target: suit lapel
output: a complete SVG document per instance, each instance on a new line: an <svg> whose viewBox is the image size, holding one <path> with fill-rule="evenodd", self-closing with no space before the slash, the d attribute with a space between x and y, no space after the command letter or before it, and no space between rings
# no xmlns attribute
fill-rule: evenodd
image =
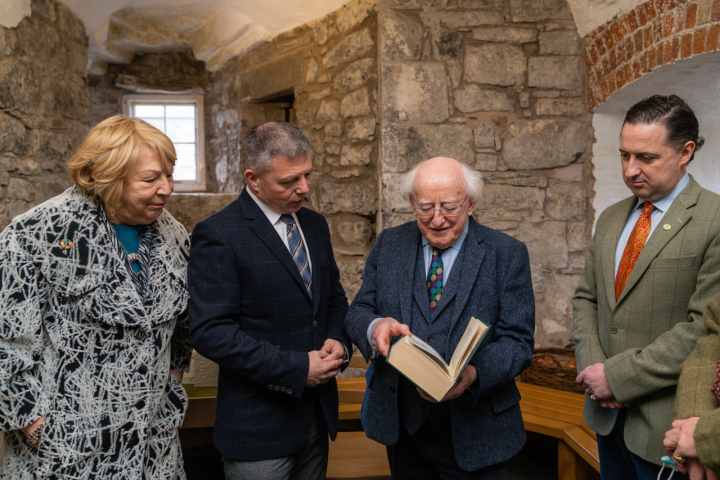
<svg viewBox="0 0 720 480"><path fill-rule="evenodd" d="M284 266L309 298L310 296L304 282L294 261L288 249L280 238L276 230L259 207L246 191L247 186L241 194L239 198L244 214L247 219L254 219L250 226L251 229L266 246L276 257L280 263Z"/></svg>
<svg viewBox="0 0 720 480"><path fill-rule="evenodd" d="M701 190L700 186L691 178L690 182L673 202L660 222L671 226L667 231L660 225L656 226L651 236L642 250L632 271L623 292L618 300L618 304L627 296L632 288L640 279L651 263L673 237L682 230L684 226L691 217Z"/></svg>
<svg viewBox="0 0 720 480"><path fill-rule="evenodd" d="M449 302L456 295L456 303L447 337L449 342L452 335L450 334L458 321L461 313L465 306L475 285L475 280L479 272L485 256L485 250L484 239L481 227L474 219L470 218L470 223L467 235L460 252L451 272L450 285L450 294L447 300ZM441 304L445 299L445 291L441 299ZM457 270L459 266L462 270Z"/></svg>
<svg viewBox="0 0 720 480"><path fill-rule="evenodd" d="M618 242L626 221L632 209L635 205L637 201L637 197L633 196L622 201L622 206L617 209L617 213L610 223L612 230L608 232L603 241L602 246L602 261L601 265L607 298L611 310L615 308L616 303L615 294L615 259Z"/></svg>
<svg viewBox="0 0 720 480"><path fill-rule="evenodd" d="M403 257L398 265L414 265L414 268L397 269L398 279L398 297L400 300L402 323L410 326L412 323L411 296L406 293L413 290L413 296L417 297L416 286L412 284L415 277L415 272L418 267L418 255L422 256L421 245L421 234L415 222L411 227L411 240L405 249L399 254ZM426 321L429 314L429 310L426 315ZM425 296L425 301L427 304L427 296Z"/></svg>

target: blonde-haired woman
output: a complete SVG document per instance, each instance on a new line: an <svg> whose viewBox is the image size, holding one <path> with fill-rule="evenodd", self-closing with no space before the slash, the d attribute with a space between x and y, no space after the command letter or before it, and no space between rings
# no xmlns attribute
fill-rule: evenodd
<svg viewBox="0 0 720 480"><path fill-rule="evenodd" d="M0 454L0 478L147 479L184 479L178 432L188 402L180 382L192 350L187 339L187 281L188 238L184 228L163 208L173 190L172 172L177 154L166 135L141 120L114 116L93 127L67 166L76 186L17 217L0 235L0 429L3 433Z"/></svg>

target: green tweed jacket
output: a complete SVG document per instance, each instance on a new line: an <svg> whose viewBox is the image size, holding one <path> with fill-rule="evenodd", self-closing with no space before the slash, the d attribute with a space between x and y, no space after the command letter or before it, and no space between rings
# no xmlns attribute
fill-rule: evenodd
<svg viewBox="0 0 720 480"><path fill-rule="evenodd" d="M694 436L699 459L703 465L720 474L720 405L711 391L711 387L717 379L717 369L720 356L720 296L709 303L704 315L706 333L697 343L696 347L683 365L682 372L678 384L674 418L681 419L692 417L700 417Z"/></svg>
<svg viewBox="0 0 720 480"><path fill-rule="evenodd" d="M599 218L586 258L586 265L573 299L574 315L573 337L575 342L578 371L596 363L603 362L610 387L617 401L631 404L626 411L625 443L631 452L660 466L664 450L662 442L666 431L670 428L677 382L682 365L704 332L703 312L708 303L720 293L720 196L704 189L690 176L690 182L677 197L645 245L619 299L615 301L615 252L626 219L637 200L634 195L606 209ZM584 416L587 425L599 434L608 435L615 425L618 410L604 408L586 396Z"/></svg>

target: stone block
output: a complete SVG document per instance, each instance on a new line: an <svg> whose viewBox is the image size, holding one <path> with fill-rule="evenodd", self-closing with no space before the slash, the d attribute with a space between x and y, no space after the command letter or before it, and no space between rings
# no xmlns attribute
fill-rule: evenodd
<svg viewBox="0 0 720 480"><path fill-rule="evenodd" d="M535 42L538 37L538 32L536 28L508 27L490 26L488 27L483 27L473 30L473 39L483 41L492 42L515 43L528 43Z"/></svg>
<svg viewBox="0 0 720 480"><path fill-rule="evenodd" d="M383 219L383 228L385 229L390 228L404 224L412 221L412 222L416 221L415 213L383 213L382 217Z"/></svg>
<svg viewBox="0 0 720 480"><path fill-rule="evenodd" d="M333 83L335 87L344 92L355 90L365 84L371 78L373 78L377 75L375 58L366 58L350 64L341 72L336 76Z"/></svg>
<svg viewBox="0 0 720 480"><path fill-rule="evenodd" d="M337 228L338 233L343 242L347 245L354 246L367 246L372 236L372 230L370 220L358 216L357 221L351 222L342 222L338 223Z"/></svg>
<svg viewBox="0 0 720 480"><path fill-rule="evenodd" d="M64 175L60 177L41 181L39 185L35 190L35 202L39 204L62 193L68 188L73 185L72 180Z"/></svg>
<svg viewBox="0 0 720 480"><path fill-rule="evenodd" d="M346 122L346 129L349 140L374 140L376 122L375 118L356 118Z"/></svg>
<svg viewBox="0 0 720 480"><path fill-rule="evenodd" d="M409 197L403 192L403 185L404 175L395 173L383 173L381 179L382 187L383 209L383 213L412 213L412 207L409 201Z"/></svg>
<svg viewBox="0 0 720 480"><path fill-rule="evenodd" d="M327 22L321 21L317 21L312 25L314 34L317 42L319 45L323 45L328 42L330 32L328 27Z"/></svg>
<svg viewBox="0 0 720 480"><path fill-rule="evenodd" d="M331 95L332 91L330 87L329 86L327 87L321 89L321 90L311 93L308 97L310 101L320 100L327 97Z"/></svg>
<svg viewBox="0 0 720 480"><path fill-rule="evenodd" d="M504 184L490 184L486 183L483 188L482 193L482 197L476 208L480 210L493 209L500 208L510 210L539 209L543 203L545 196L545 191L539 188L520 187Z"/></svg>
<svg viewBox="0 0 720 480"><path fill-rule="evenodd" d="M374 8L375 2L368 0L350 1L338 11L335 23L340 32L345 32L361 24L370 14Z"/></svg>
<svg viewBox="0 0 720 480"><path fill-rule="evenodd" d="M42 115L46 113L51 113L43 100L43 92L40 86L42 76L39 71L35 72L31 62L22 58L7 58L0 63L0 76L3 80L0 84L0 108L38 115Z"/></svg>
<svg viewBox="0 0 720 480"><path fill-rule="evenodd" d="M513 22L536 22L550 19L554 20L562 18L572 19L572 15L566 0L510 0L510 7L511 17Z"/></svg>
<svg viewBox="0 0 720 480"><path fill-rule="evenodd" d="M340 102L333 100L328 100L322 102L318 110L316 117L316 121L320 123L326 123L338 119L340 116Z"/></svg>
<svg viewBox="0 0 720 480"><path fill-rule="evenodd" d="M518 228L518 239L524 242L528 248L531 263L548 267L555 269L562 269L567 267L568 263L568 247L567 243L565 223L556 221L544 221L546 222L534 224L529 222L521 222Z"/></svg>
<svg viewBox="0 0 720 480"><path fill-rule="evenodd" d="M357 168L352 168L348 169L344 169L332 170L327 173L332 177L338 179L347 179L361 176L361 171ZM337 157L330 157L334 159L334 163ZM330 163L330 158L328 158L328 163Z"/></svg>
<svg viewBox="0 0 720 480"><path fill-rule="evenodd" d="M354 213L361 215L374 215L377 211L378 200L376 187L372 184L354 183L347 182L338 184L326 182L320 185L320 209L323 214L331 214L343 212Z"/></svg>
<svg viewBox="0 0 720 480"><path fill-rule="evenodd" d="M20 174L25 175L37 175L40 173L40 169L39 165L35 160L29 159L24 159L19 162L19 166L18 170Z"/></svg>
<svg viewBox="0 0 720 480"><path fill-rule="evenodd" d="M503 92L486 89L481 89L478 85L470 84L463 88L457 89L454 93L455 100L454 102L457 109L465 113L481 111L512 111L513 107L513 101Z"/></svg>
<svg viewBox="0 0 720 480"><path fill-rule="evenodd" d="M568 222L567 229L568 247L571 252L584 252L589 241L589 237L586 236L586 225L584 221L580 221L578 222Z"/></svg>
<svg viewBox="0 0 720 480"><path fill-rule="evenodd" d="M482 153L477 153L475 156L475 160L474 169L482 171L497 171L497 155Z"/></svg>
<svg viewBox="0 0 720 480"><path fill-rule="evenodd" d="M331 155L340 155L341 149L341 145L335 144L329 144L327 145L326 146L326 152L330 154ZM327 163L331 163L329 159Z"/></svg>
<svg viewBox="0 0 720 480"><path fill-rule="evenodd" d="M10 178L7 189L7 195L8 199L13 200L32 201L34 197L34 193L35 189L32 183L23 179L17 178Z"/></svg>
<svg viewBox="0 0 720 480"><path fill-rule="evenodd" d="M313 83L316 81L318 72L318 66L317 62L314 57L311 57L307 64L306 69L305 79L306 83Z"/></svg>
<svg viewBox="0 0 720 480"><path fill-rule="evenodd" d="M334 47L325 54L323 61L325 68L331 68L343 63L347 63L361 58L370 53L375 43L371 35L369 30L366 28L349 35L342 40Z"/></svg>
<svg viewBox="0 0 720 480"><path fill-rule="evenodd" d="M345 96L341 102L340 107L341 116L345 118L356 116L363 116L371 114L372 110L370 104L370 99L366 88L362 88Z"/></svg>
<svg viewBox="0 0 720 480"><path fill-rule="evenodd" d="M465 50L464 66L465 70L465 79L470 82L503 86L524 85L527 68L527 61L522 49L514 45L496 44L485 44L476 46L467 46Z"/></svg>
<svg viewBox="0 0 720 480"><path fill-rule="evenodd" d="M340 157L340 165L345 166L366 166L371 164L373 151L375 147L374 144L368 144L364 145L343 145Z"/></svg>
<svg viewBox="0 0 720 480"><path fill-rule="evenodd" d="M467 8L472 9L479 8L496 9L500 9L504 7L504 0L458 0L458 8Z"/></svg>
<svg viewBox="0 0 720 480"><path fill-rule="evenodd" d="M570 339L572 330L572 309L571 300L579 281L579 275L570 275L551 272L542 272L542 279L533 278L534 282L539 280L543 288L543 293L536 300L536 317L535 346L540 347L561 347L567 344Z"/></svg>
<svg viewBox="0 0 720 480"><path fill-rule="evenodd" d="M392 125L386 125L382 127L381 157L383 164L383 171L390 172L406 172L422 161L440 156L453 158L467 165L474 165L474 143L472 130L466 124L459 124L449 125L443 124L441 125L420 125L414 126Z"/></svg>
<svg viewBox="0 0 720 480"><path fill-rule="evenodd" d="M449 105L447 91L447 77L442 63L428 62L421 63L399 63L385 64L382 68L383 81L381 85L383 102L382 113L385 122L398 122L415 121L433 123L440 123L449 118Z"/></svg>
<svg viewBox="0 0 720 480"><path fill-rule="evenodd" d="M572 97L568 98L556 98L538 99L535 108L537 115L548 115L571 116L583 115L583 114L587 113L583 99L576 97Z"/></svg>
<svg viewBox="0 0 720 480"><path fill-rule="evenodd" d="M68 8L61 4L59 4L57 8L57 20L56 24L60 30L72 36L75 40L79 41L82 45L87 46L88 40L83 22L73 13Z"/></svg>
<svg viewBox="0 0 720 480"><path fill-rule="evenodd" d="M582 171L583 165L578 163L554 169L550 173L550 177L559 180L563 182L579 182L583 181L583 175Z"/></svg>
<svg viewBox="0 0 720 480"><path fill-rule="evenodd" d="M452 30L463 28L474 27L486 25L499 25L505 22L503 15L500 11L492 10L476 10L474 11L450 11L430 12L424 13L421 17L429 27L438 20L443 25Z"/></svg>
<svg viewBox="0 0 720 480"><path fill-rule="evenodd" d="M337 264L340 274L340 281L345 291L347 297L350 302L353 300L362 283L365 263L365 258L351 257L349 258L342 258L337 260Z"/></svg>
<svg viewBox="0 0 720 480"><path fill-rule="evenodd" d="M581 39L575 30L556 30L547 32L540 33L538 37L539 45L539 55L582 55Z"/></svg>
<svg viewBox="0 0 720 480"><path fill-rule="evenodd" d="M473 133L474 141L475 146L481 148L489 148L494 147L495 143L495 129L493 124L489 122L479 122L476 126Z"/></svg>
<svg viewBox="0 0 720 480"><path fill-rule="evenodd" d="M583 83L583 69L582 60L579 56L561 57L553 57L534 57L529 60L528 67L528 83L529 87L567 90L573 90L582 87Z"/></svg>
<svg viewBox="0 0 720 480"><path fill-rule="evenodd" d="M12 152L18 154L23 154L25 150L25 127L22 122L21 122L15 118L0 112L0 152Z"/></svg>
<svg viewBox="0 0 720 480"><path fill-rule="evenodd" d="M445 8L448 4L448 0L380 0L380 7L383 8L412 9L431 7Z"/></svg>
<svg viewBox="0 0 720 480"><path fill-rule="evenodd" d="M420 58L422 50L423 34L423 25L404 14L398 12L388 11L381 18L380 31L381 54L384 61L405 60L416 60Z"/></svg>
<svg viewBox="0 0 720 480"><path fill-rule="evenodd" d="M341 137L343 130L343 125L341 122L335 121L326 125L324 131L325 135L333 137Z"/></svg>
<svg viewBox="0 0 720 480"><path fill-rule="evenodd" d="M516 186L533 187L545 188L548 184L547 178L543 176L530 176L528 177L521 177L509 178L507 181L508 184Z"/></svg>
<svg viewBox="0 0 720 480"><path fill-rule="evenodd" d="M440 27L436 27L431 29L433 51L434 57L438 60L448 60L457 58L459 55L463 40L463 35L460 33Z"/></svg>
<svg viewBox="0 0 720 480"><path fill-rule="evenodd" d="M568 220L573 219L578 220L584 218L586 214L587 197L584 183L569 183L557 182L551 184L547 189L545 205L545 212L552 218L558 220Z"/></svg>
<svg viewBox="0 0 720 480"><path fill-rule="evenodd" d="M521 120L509 125L507 129L507 139L504 144L503 159L508 168L518 170L554 168L568 165L576 161L587 148L588 138L588 125L566 119L548 120L533 120L535 121Z"/></svg>

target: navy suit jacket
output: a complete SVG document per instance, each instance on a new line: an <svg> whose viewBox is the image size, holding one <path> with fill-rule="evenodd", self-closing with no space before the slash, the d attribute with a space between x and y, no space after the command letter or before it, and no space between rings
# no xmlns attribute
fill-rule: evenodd
<svg viewBox="0 0 720 480"><path fill-rule="evenodd" d="M190 297L190 339L197 352L219 364L218 389L213 443L224 457L250 461L288 456L300 449L309 435L315 406L318 398L331 438L336 437L338 417L337 385L335 380L313 388L305 387L309 365L308 351L320 349L328 338L340 340L351 353L352 347L343 331L343 324L348 305L333 255L327 221L319 214L303 207L296 214L306 240L312 263L312 300L287 248L263 212L244 189L238 199L196 226L193 233L188 274Z"/></svg>
<svg viewBox="0 0 720 480"><path fill-rule="evenodd" d="M520 396L514 378L530 364L532 358L535 308L528 253L524 244L504 234L480 225L471 218L469 228L458 259L463 258L462 264L455 264L443 290L435 315L448 308L452 312L446 346L448 352L454 351L472 316L480 319L491 327L471 362L478 371L478 389L472 395L467 391L460 397L449 401L453 445L457 463L463 469L472 471L507 460L520 450L526 437L519 405ZM405 324L411 324L412 301L429 310L426 288L422 288L425 282L414 282L415 265L422 237L415 221L383 231L379 236L366 262L363 283L348 312L346 327L349 336L367 359L371 353L366 334L369 324L377 317L391 317ZM368 437L386 445L394 445L399 439L398 390L399 373L381 357L372 361L367 373L367 389L362 408L362 423Z"/></svg>

